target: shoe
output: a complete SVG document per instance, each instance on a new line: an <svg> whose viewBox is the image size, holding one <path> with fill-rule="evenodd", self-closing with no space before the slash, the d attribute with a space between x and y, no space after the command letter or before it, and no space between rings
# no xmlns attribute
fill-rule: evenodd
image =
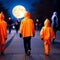
<svg viewBox="0 0 60 60"><path fill-rule="evenodd" d="M31 50L28 50L27 53L28 56L30 56L31 52Z"/></svg>

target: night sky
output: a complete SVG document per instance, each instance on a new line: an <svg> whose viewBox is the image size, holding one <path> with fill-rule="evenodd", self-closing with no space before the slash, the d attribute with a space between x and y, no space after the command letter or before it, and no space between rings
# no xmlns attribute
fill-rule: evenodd
<svg viewBox="0 0 60 60"><path fill-rule="evenodd" d="M31 0L33 1L29 0L0 0L0 1L6 9L11 10L14 6L18 5L22 5L28 10L31 8L33 3L35 2L39 2L39 0Z"/></svg>
<svg viewBox="0 0 60 60"><path fill-rule="evenodd" d="M31 15L31 17L34 21L35 23L37 18L38 20L39 18L39 24L42 23L42 25L44 21L47 17L51 22L51 17L54 11L57 11L58 15L59 27L60 25L60 1L58 0L0 0L0 13L2 10L5 16L5 20L9 20L8 19L10 16L14 22L16 19L13 15L12 13L12 9L17 5L21 5L25 7L27 11L29 11ZM22 20L21 18L20 20Z"/></svg>
<svg viewBox="0 0 60 60"><path fill-rule="evenodd" d="M8 12L13 19L14 19L14 15L13 17L12 12L13 7L15 7L17 5L23 5L26 9L27 11L32 12L34 8L33 7L32 5L36 2L39 2L41 0L31 0L33 1L29 0L0 0L0 2L3 6L6 10L7 9ZM29 10L32 9L32 11Z"/></svg>
<svg viewBox="0 0 60 60"><path fill-rule="evenodd" d="M13 14L12 14L12 9L13 9L13 7L15 7L16 5L23 5L26 8L27 11L29 11L31 13L31 17L33 20L39 19L39 21L41 21L42 22L42 20L45 20L45 18L49 18L50 19L53 12L53 11L57 11L57 0L0 0L0 10L1 10L1 6L4 8L3 10L5 9L4 13L5 13L6 18L8 18L10 16L14 20L16 18L13 16ZM9 14L9 16L7 14ZM7 11L7 14L6 14ZM0 11L1 12L1 11ZM6 15L7 15L7 16Z"/></svg>

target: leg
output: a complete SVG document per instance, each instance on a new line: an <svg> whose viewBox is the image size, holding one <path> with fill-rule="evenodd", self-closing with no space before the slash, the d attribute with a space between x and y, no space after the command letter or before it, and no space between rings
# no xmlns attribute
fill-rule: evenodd
<svg viewBox="0 0 60 60"><path fill-rule="evenodd" d="M44 49L45 55L47 55L48 57L50 50L50 46L47 42L45 45L44 43Z"/></svg>
<svg viewBox="0 0 60 60"><path fill-rule="evenodd" d="M11 32L11 28L9 28L9 35Z"/></svg>
<svg viewBox="0 0 60 60"><path fill-rule="evenodd" d="M27 44L27 38L23 38L24 44L25 53L27 54L27 49L28 51Z"/></svg>
<svg viewBox="0 0 60 60"><path fill-rule="evenodd" d="M31 50L31 37L28 37L27 40L28 50Z"/></svg>
<svg viewBox="0 0 60 60"><path fill-rule="evenodd" d="M54 44L55 39L53 39L52 43ZM56 37L56 28L54 31Z"/></svg>
<svg viewBox="0 0 60 60"><path fill-rule="evenodd" d="M30 55L31 46L30 42L31 43L30 41L31 37L22 38L24 39L24 45L25 53L28 55Z"/></svg>
<svg viewBox="0 0 60 60"><path fill-rule="evenodd" d="M31 37L28 37L27 40L27 44L28 50L27 54L30 55L31 51Z"/></svg>

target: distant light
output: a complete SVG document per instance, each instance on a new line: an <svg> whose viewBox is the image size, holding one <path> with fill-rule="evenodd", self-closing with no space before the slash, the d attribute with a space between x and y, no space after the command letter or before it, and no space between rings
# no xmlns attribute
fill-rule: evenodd
<svg viewBox="0 0 60 60"><path fill-rule="evenodd" d="M38 26L38 23L34 24L37 26Z"/></svg>
<svg viewBox="0 0 60 60"><path fill-rule="evenodd" d="M37 20L36 18L36 22L39 22L38 18Z"/></svg>
<svg viewBox="0 0 60 60"><path fill-rule="evenodd" d="M7 18L10 20L11 20L11 17Z"/></svg>
<svg viewBox="0 0 60 60"><path fill-rule="evenodd" d="M14 7L12 11L13 15L17 18L23 18L26 11L26 10L22 5L18 5Z"/></svg>

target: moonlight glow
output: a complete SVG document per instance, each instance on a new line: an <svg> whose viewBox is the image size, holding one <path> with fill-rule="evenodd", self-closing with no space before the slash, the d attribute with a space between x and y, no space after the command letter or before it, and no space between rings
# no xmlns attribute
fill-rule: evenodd
<svg viewBox="0 0 60 60"><path fill-rule="evenodd" d="M26 11L26 10L23 6L19 5L17 6L15 6L12 11L13 15L17 18L21 18L25 16L24 15Z"/></svg>

